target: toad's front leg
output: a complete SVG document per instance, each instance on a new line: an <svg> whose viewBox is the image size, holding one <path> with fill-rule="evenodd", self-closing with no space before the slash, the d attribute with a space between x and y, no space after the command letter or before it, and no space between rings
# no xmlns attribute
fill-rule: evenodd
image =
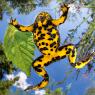
<svg viewBox="0 0 95 95"><path fill-rule="evenodd" d="M34 28L34 24L32 24L28 26L26 26L19 24L17 20L16 19L12 19L12 17L9 24L13 25L15 27L22 32L33 32Z"/></svg>

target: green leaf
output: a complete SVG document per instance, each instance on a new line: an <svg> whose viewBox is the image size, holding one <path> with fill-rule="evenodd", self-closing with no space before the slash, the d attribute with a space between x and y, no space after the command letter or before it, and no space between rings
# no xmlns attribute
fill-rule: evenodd
<svg viewBox="0 0 95 95"><path fill-rule="evenodd" d="M29 32L21 32L14 27L15 26L9 25L7 30L5 34L4 41L4 50L6 55L8 59L9 60L13 62L13 64L14 64L20 69L25 72L29 77L30 74L31 66L33 61L34 51L35 48L33 40L33 34Z"/></svg>

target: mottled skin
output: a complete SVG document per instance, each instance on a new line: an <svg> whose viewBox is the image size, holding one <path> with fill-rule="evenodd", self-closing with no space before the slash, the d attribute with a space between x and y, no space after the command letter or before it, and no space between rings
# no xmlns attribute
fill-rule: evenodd
<svg viewBox="0 0 95 95"><path fill-rule="evenodd" d="M60 47L60 40L59 31L57 30L57 26L65 22L65 20L66 20L69 8L68 5L64 4L64 6L61 6L62 15L61 15L59 19L53 19L50 15L50 14L46 12L42 12L37 16L35 21L32 25L28 26L24 26L19 24L16 20L11 20L10 24L14 25L17 28L21 31L24 32L33 32L34 36L34 40L36 45L42 54L42 55L35 60L34 61L32 64L32 66L37 73L39 75L43 77L43 80L38 84L34 86L29 86L26 90L32 89L34 90L43 88L47 86L49 81L49 77L44 67L47 66L55 61L59 60L63 58L68 57L70 63L74 68L78 68L78 69L82 68L92 60L93 56L93 54L92 54L84 60L78 61L80 62L75 62L76 58L76 49L74 45L72 44L70 44L63 46Z"/></svg>

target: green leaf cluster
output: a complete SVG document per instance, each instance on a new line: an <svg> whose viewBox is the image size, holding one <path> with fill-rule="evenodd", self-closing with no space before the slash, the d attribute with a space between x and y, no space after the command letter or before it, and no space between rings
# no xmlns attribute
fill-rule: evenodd
<svg viewBox="0 0 95 95"><path fill-rule="evenodd" d="M78 45L78 55L79 53L78 57L81 59L84 55L85 56L94 49L95 49L94 46L95 48L95 17L93 20L89 25L87 32L85 33L80 41L80 43Z"/></svg>
<svg viewBox="0 0 95 95"><path fill-rule="evenodd" d="M3 44L1 42L0 44L0 79L2 79L5 73L8 74L12 73L14 71L12 70L16 70L15 69L11 61L8 61L8 60L4 52Z"/></svg>
<svg viewBox="0 0 95 95"><path fill-rule="evenodd" d="M56 90L52 91L48 89L46 91L46 95L66 95L65 92L63 92L61 88L57 88Z"/></svg>
<svg viewBox="0 0 95 95"><path fill-rule="evenodd" d="M35 46L34 45L33 38L33 34L28 32L24 32L24 33L16 29L14 26L10 25L9 25L7 30L5 34L4 41L4 47L5 53L8 59L8 60L12 61L12 63L23 71L29 76L30 74L31 66L33 61L34 53Z"/></svg>
<svg viewBox="0 0 95 95"><path fill-rule="evenodd" d="M9 95L7 94L10 87L11 86L20 78L18 77L17 77L12 80L0 80L0 95Z"/></svg>

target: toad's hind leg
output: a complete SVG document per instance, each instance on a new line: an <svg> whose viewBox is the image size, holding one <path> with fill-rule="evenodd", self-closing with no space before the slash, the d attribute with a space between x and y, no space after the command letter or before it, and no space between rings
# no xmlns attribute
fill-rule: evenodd
<svg viewBox="0 0 95 95"><path fill-rule="evenodd" d="M61 58L64 54L65 57L65 54L68 58L71 65L75 68L80 69L84 67L86 65L92 60L94 55L95 55L95 52L94 52L90 54L88 55L90 56L87 56L81 60L77 62L76 63L76 58L77 54L75 46L72 44L68 44L70 45L67 45L59 47L58 51L57 52L57 56L58 54Z"/></svg>
<svg viewBox="0 0 95 95"><path fill-rule="evenodd" d="M31 90L35 90L43 88L47 86L49 81L49 77L45 69L44 70L44 66L48 64L51 60L51 57L48 55L43 55L39 57L32 63L32 66L38 75L43 77L44 79L38 84L32 87L32 86L29 87L25 90L33 89ZM45 65L45 63L46 63L46 64Z"/></svg>

